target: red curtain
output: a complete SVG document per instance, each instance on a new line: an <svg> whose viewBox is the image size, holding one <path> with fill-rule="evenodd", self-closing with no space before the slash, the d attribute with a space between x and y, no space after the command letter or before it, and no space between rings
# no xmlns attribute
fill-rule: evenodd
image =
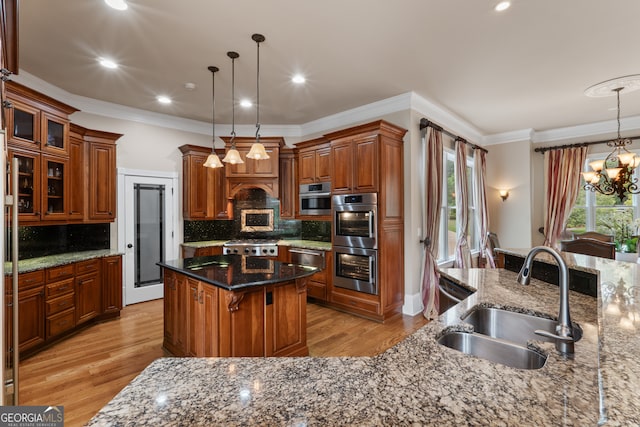
<svg viewBox="0 0 640 427"><path fill-rule="evenodd" d="M576 201L581 182L581 171L587 155L587 147L575 147L566 149L550 150L545 152L545 190L546 197L545 240L544 244L557 249L559 237L565 228L566 222Z"/></svg>

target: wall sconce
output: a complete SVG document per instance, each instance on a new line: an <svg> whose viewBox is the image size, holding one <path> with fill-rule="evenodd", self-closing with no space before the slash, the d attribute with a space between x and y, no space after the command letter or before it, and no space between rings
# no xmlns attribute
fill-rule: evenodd
<svg viewBox="0 0 640 427"><path fill-rule="evenodd" d="M509 196L509 190L505 189L501 190L499 190L500 198L501 196L503 203Z"/></svg>

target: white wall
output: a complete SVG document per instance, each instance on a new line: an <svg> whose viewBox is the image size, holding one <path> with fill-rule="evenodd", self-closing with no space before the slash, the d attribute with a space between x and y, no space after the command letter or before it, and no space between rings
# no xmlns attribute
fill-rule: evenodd
<svg viewBox="0 0 640 427"><path fill-rule="evenodd" d="M490 231L497 233L501 246L511 248L528 248L532 246L532 206L534 201L533 192L534 185L531 179L539 179L532 171L532 156L540 154L534 153L529 142L516 142L489 146L487 158L486 188L490 222L489 225ZM499 195L499 189L509 189L509 197L504 203Z"/></svg>

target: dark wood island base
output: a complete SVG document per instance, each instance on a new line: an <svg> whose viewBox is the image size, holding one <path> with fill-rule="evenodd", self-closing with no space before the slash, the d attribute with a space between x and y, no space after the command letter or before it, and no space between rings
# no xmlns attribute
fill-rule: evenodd
<svg viewBox="0 0 640 427"><path fill-rule="evenodd" d="M164 268L164 348L175 356L210 357L231 357L308 356L308 350L306 342L306 315L307 277L318 270L314 268L283 263L273 260L235 255L216 256L192 258L159 264Z"/></svg>

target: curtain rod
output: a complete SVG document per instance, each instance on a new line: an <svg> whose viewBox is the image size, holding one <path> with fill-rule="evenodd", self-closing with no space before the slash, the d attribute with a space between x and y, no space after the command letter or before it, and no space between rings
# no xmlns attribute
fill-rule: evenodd
<svg viewBox="0 0 640 427"><path fill-rule="evenodd" d="M456 135L446 130L440 126L429 120L423 117L420 121L420 130L423 131L428 127L431 127L436 130L440 131L445 134L457 141L460 141L470 146L474 149L479 149L488 154L488 150L482 147L472 143L463 138Z"/></svg>
<svg viewBox="0 0 640 427"><path fill-rule="evenodd" d="M535 148L534 151L543 154L547 151L563 149L568 148L572 148L581 147L599 144L606 144L616 139L605 140L588 142L579 143L556 146L545 147ZM640 136L629 137L624 139L628 139L632 140L640 139Z"/></svg>

